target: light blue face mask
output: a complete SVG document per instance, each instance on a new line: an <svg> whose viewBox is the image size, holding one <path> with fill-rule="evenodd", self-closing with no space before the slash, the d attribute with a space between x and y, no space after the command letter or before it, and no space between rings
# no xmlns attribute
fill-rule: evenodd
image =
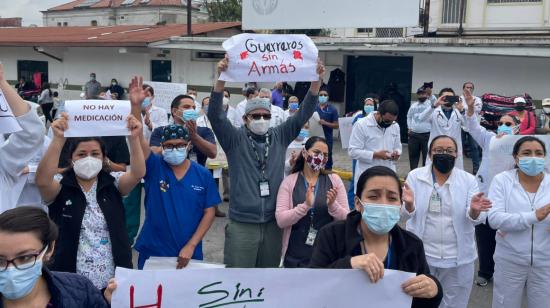
<svg viewBox="0 0 550 308"><path fill-rule="evenodd" d="M300 140L304 140L309 137L309 130L305 129L301 129L297 139Z"/></svg>
<svg viewBox="0 0 550 308"><path fill-rule="evenodd" d="M142 110L146 109L148 107L153 103L151 103L151 99L150 97L146 97L143 101L141 106Z"/></svg>
<svg viewBox="0 0 550 308"><path fill-rule="evenodd" d="M319 96L318 99L319 99L319 103L322 104L326 104L328 101L328 96Z"/></svg>
<svg viewBox="0 0 550 308"><path fill-rule="evenodd" d="M170 165L175 166L182 164L187 157L187 148L182 148L184 149L163 150L163 153L162 151L164 161Z"/></svg>
<svg viewBox="0 0 550 308"><path fill-rule="evenodd" d="M370 231L378 235L387 234L398 222L400 218L400 206L391 205L375 204L364 203L360 201L364 209L362 215L362 220L367 226Z"/></svg>
<svg viewBox="0 0 550 308"><path fill-rule="evenodd" d="M497 134L512 135L513 135L513 128L511 126L507 126L503 124L497 128Z"/></svg>
<svg viewBox="0 0 550 308"><path fill-rule="evenodd" d="M299 104L297 103L291 103L289 104L289 108L291 111L295 111L298 110L299 106Z"/></svg>
<svg viewBox="0 0 550 308"><path fill-rule="evenodd" d="M372 105L365 105L364 108L364 112L368 114L374 111L374 106Z"/></svg>
<svg viewBox="0 0 550 308"><path fill-rule="evenodd" d="M20 299L26 296L31 292L42 273L42 258L47 250L47 246L38 258L34 265L27 269L18 269L12 266L7 268L6 270L0 273L0 294L7 299L12 300Z"/></svg>
<svg viewBox="0 0 550 308"><path fill-rule="evenodd" d="M188 109L184 111L181 118L182 118L182 120L186 122L192 120L192 121L196 121L199 115L197 111L193 109Z"/></svg>
<svg viewBox="0 0 550 308"><path fill-rule="evenodd" d="M529 176L535 176L539 174L544 171L545 163L545 158L533 157L520 157L519 160L519 167L522 172Z"/></svg>

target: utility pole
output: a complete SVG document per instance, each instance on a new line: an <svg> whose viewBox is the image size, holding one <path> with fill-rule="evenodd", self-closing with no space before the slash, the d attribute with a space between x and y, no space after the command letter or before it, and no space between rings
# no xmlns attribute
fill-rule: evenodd
<svg viewBox="0 0 550 308"><path fill-rule="evenodd" d="M192 0L187 0L187 36L192 36L192 15L191 17L192 11Z"/></svg>
<svg viewBox="0 0 550 308"><path fill-rule="evenodd" d="M458 36L462 36L464 30L463 27L463 23L465 10L465 6L466 0L460 0L460 10L459 19L460 17L459 23Z"/></svg>
<svg viewBox="0 0 550 308"><path fill-rule="evenodd" d="M430 0L425 0L424 11L424 18L423 22L424 22L423 26L424 26L423 36L426 37L428 36L429 31L430 5Z"/></svg>

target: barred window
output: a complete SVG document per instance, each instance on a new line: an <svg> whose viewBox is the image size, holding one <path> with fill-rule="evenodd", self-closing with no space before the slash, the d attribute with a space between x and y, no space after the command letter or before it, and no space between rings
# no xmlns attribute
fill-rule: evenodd
<svg viewBox="0 0 550 308"><path fill-rule="evenodd" d="M493 4L510 3L539 3L543 1L541 0L488 0L488 4Z"/></svg>

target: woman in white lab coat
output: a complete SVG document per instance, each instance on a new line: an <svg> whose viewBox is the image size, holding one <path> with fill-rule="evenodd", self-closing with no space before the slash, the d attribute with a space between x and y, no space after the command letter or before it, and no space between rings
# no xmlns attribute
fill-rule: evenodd
<svg viewBox="0 0 550 308"><path fill-rule="evenodd" d="M492 181L489 191L489 198L493 203L494 207L489 211L489 222L491 226L497 229L496 248L494 256L495 264L493 299L493 308L521 307L524 291L526 291L528 308L538 308L549 307L547 296L550 289L550 221L547 217L550 212L550 175L544 169L546 158L546 148L544 142L534 136L526 136L517 141L513 149L513 155L518 168L500 173Z"/></svg>
<svg viewBox="0 0 550 308"><path fill-rule="evenodd" d="M431 130L428 144L430 144L435 137L442 135L446 135L452 137L456 142L458 146L458 151L455 166L460 169L464 169L463 164L462 137L462 127L464 124L464 103L460 100L454 104L449 97L455 97L455 93L453 89L449 88L443 88L439 94L439 98L436 103L432 105L432 109L428 109L418 117L423 121L427 121L431 123ZM427 159L426 166L431 161L429 157Z"/></svg>
<svg viewBox="0 0 550 308"><path fill-rule="evenodd" d="M506 135L515 135L519 133L519 120L515 117L508 115L504 115L500 118L498 128L496 133L488 130L481 126L478 117L474 111L475 97L466 90L464 98L468 107L465 119L467 129L472 137L482 148L483 155L480 167L477 173L476 177L480 191L487 195L491 179L489 169L491 157L490 156L490 147L491 141L495 138L500 138ZM496 244L495 240L496 232L488 223L476 225L476 230L475 230L479 261L479 269L476 284L480 286L486 286L493 277L494 269L494 262L493 257Z"/></svg>
<svg viewBox="0 0 550 308"><path fill-rule="evenodd" d="M467 308L474 274L474 262L476 258L476 248L474 238L474 226L485 221L486 213L491 206L491 202L483 197L483 193L478 193L478 187L474 176L456 167L454 162L457 158L457 142L449 136L441 135L433 139L429 147L429 154L433 163L410 172L407 178L407 182L415 196L415 209L402 210L402 214L407 220L406 229L419 237L423 242L430 273L440 281L444 291L443 299L439 308L447 308L454 307Z"/></svg>

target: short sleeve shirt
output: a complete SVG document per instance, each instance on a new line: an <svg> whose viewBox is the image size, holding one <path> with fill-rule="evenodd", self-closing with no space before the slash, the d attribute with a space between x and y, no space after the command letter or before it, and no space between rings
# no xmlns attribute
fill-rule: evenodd
<svg viewBox="0 0 550 308"><path fill-rule="evenodd" d="M140 234L136 242L135 249L147 256L164 256L175 257L195 233L206 209L221 203L218 189L212 175L207 169L192 161L190 166L184 177L178 180L175 176L171 168L163 159L161 155L151 154L146 162L145 191L145 202L146 218ZM202 260L202 243L195 248L192 258Z"/></svg>
<svg viewBox="0 0 550 308"><path fill-rule="evenodd" d="M338 112L336 108L330 104L327 104L324 109L319 106L317 106L316 110L318 113L321 119L331 123L336 123L338 120L338 116L339 118ZM332 144L333 142L333 129L329 127L325 126L322 126L327 143Z"/></svg>

